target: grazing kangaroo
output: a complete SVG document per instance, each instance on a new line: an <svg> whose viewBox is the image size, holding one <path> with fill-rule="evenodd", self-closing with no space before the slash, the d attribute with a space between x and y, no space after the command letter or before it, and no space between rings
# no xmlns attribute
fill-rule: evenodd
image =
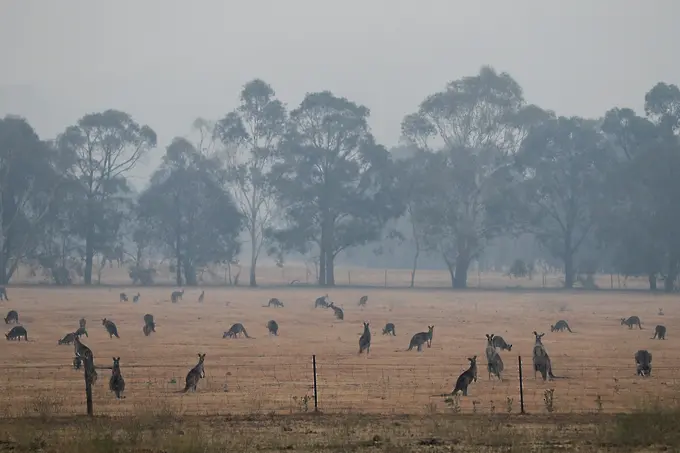
<svg viewBox="0 0 680 453"><path fill-rule="evenodd" d="M498 379L502 381L501 374L504 368L504 365L500 356L493 343L494 334L486 334L487 340L487 345L485 351L486 356L487 360L487 366L490 380L492 374L496 375Z"/></svg>
<svg viewBox="0 0 680 453"><path fill-rule="evenodd" d="M6 288L4 286L0 286L0 301L5 300L5 301L9 301Z"/></svg>
<svg viewBox="0 0 680 453"><path fill-rule="evenodd" d="M102 320L102 324L105 328L109 334L112 339L114 335L116 338L120 338L117 331L117 328L114 322L105 318L103 319Z"/></svg>
<svg viewBox="0 0 680 453"><path fill-rule="evenodd" d="M195 393L199 380L205 377L204 364L205 354L198 353L199 360L198 364L191 369L188 373L186 377L186 381L185 388L180 392L185 393L190 390Z"/></svg>
<svg viewBox="0 0 680 453"><path fill-rule="evenodd" d="M551 328L551 332L560 331L568 330L571 333L573 333L568 324L565 320L559 320L555 325L551 325L550 328Z"/></svg>
<svg viewBox="0 0 680 453"><path fill-rule="evenodd" d="M358 303L358 306L363 307L365 307L367 303L368 299L368 297L369 296L365 295L361 297Z"/></svg>
<svg viewBox="0 0 680 453"><path fill-rule="evenodd" d="M552 372L551 361L549 356L545 348L542 343L541 338L545 335L544 333L538 334L535 330L533 333L535 337L535 344L533 348L533 361L535 377L536 379L536 371L540 372L544 381L549 377L551 381L555 377Z"/></svg>
<svg viewBox="0 0 680 453"><path fill-rule="evenodd" d="M184 289L180 290L182 291L175 291L171 293L171 302L173 303L177 303L178 300L182 300L182 297L184 293Z"/></svg>
<svg viewBox="0 0 680 453"><path fill-rule="evenodd" d="M83 335L85 335L86 337L90 337L89 336L85 328L86 327L79 327L74 333L75 335L79 337Z"/></svg>
<svg viewBox="0 0 680 453"><path fill-rule="evenodd" d="M28 341L26 329L22 326L14 326L6 335L6 339L9 340L16 340L21 341L21 337L24 337L25 341Z"/></svg>
<svg viewBox="0 0 680 453"><path fill-rule="evenodd" d="M387 334L391 334L392 336L396 336L395 329L395 325L392 323L387 323L383 329L382 331L383 335Z"/></svg>
<svg viewBox="0 0 680 453"><path fill-rule="evenodd" d="M268 327L269 334L274 334L272 335L278 336L278 329L279 327L276 321L274 320L270 320L267 324L267 329Z"/></svg>
<svg viewBox="0 0 680 453"><path fill-rule="evenodd" d="M253 338L248 335L246 330L242 324L240 323L236 323L232 325L228 331L224 332L223 337L224 338L230 337L234 338L238 338L238 334L242 333L246 338Z"/></svg>
<svg viewBox="0 0 680 453"><path fill-rule="evenodd" d="M58 340L58 345L69 345L74 343L76 334L74 333L67 333L62 339Z"/></svg>
<svg viewBox="0 0 680 453"><path fill-rule="evenodd" d="M335 317L340 320L343 320L344 318L344 313L342 309L343 308L338 307L333 304L333 302L330 302L329 307L333 309Z"/></svg>
<svg viewBox="0 0 680 453"><path fill-rule="evenodd" d="M314 308L319 308L317 307L325 308L329 308L330 306L328 300L328 294L325 295L316 299Z"/></svg>
<svg viewBox="0 0 680 453"><path fill-rule="evenodd" d="M7 315L4 319L6 324L13 323L18 324L19 322L19 316L17 311L15 310L10 310L7 314Z"/></svg>
<svg viewBox="0 0 680 453"><path fill-rule="evenodd" d="M120 366L120 357L113 357L112 374L109 383L109 387L110 391L114 392L117 399L125 398L122 395L125 389L125 381L121 373Z"/></svg>
<svg viewBox="0 0 680 453"><path fill-rule="evenodd" d="M122 302L127 302L128 300L128 295L127 297L126 293L123 292L119 294L119 301Z"/></svg>
<svg viewBox="0 0 680 453"><path fill-rule="evenodd" d="M650 339L655 339L657 338L661 340L665 340L666 331L666 327L662 325L657 325L655 329L655 331L654 336Z"/></svg>
<svg viewBox="0 0 680 453"><path fill-rule="evenodd" d="M198 303L203 303L205 295L205 293L202 289L202 291L198 298Z"/></svg>
<svg viewBox="0 0 680 453"><path fill-rule="evenodd" d="M410 351L415 346L418 352L422 352L422 345L426 343L428 348L430 348L432 340L434 325L428 327L428 332L421 332L414 334L411 340L407 351Z"/></svg>
<svg viewBox="0 0 680 453"><path fill-rule="evenodd" d="M267 305L263 305L263 307L272 307L272 306L276 308L279 307L284 307L284 305L279 299L275 298L271 298L268 303Z"/></svg>
<svg viewBox="0 0 680 453"><path fill-rule="evenodd" d="M640 318L637 316L632 316L627 319L623 318L621 318L621 325L627 325L631 330L635 324L638 326L640 330L642 329L641 324Z"/></svg>
<svg viewBox="0 0 680 453"><path fill-rule="evenodd" d="M508 344L503 338L502 336L493 335L493 343L494 347L504 350L511 351L512 345L513 344Z"/></svg>
<svg viewBox="0 0 680 453"><path fill-rule="evenodd" d="M137 294L133 296L133 303L138 303L140 298L140 293L137 293Z"/></svg>
<svg viewBox="0 0 680 453"><path fill-rule="evenodd" d="M458 391L462 392L463 396L467 396L467 392L469 384L473 381L477 382L477 369L476 360L477 356L476 355L471 358L467 358L470 362L470 367L459 376L457 380L454 388L451 394L455 395Z"/></svg>
<svg viewBox="0 0 680 453"><path fill-rule="evenodd" d="M364 330L359 340L359 355L365 350L367 354L370 352L371 335L368 322L363 322Z"/></svg>
<svg viewBox="0 0 680 453"><path fill-rule="evenodd" d="M635 353L634 357L636 365L636 374L643 377L651 375L652 368L651 364L652 360L652 354L646 350L639 350Z"/></svg>

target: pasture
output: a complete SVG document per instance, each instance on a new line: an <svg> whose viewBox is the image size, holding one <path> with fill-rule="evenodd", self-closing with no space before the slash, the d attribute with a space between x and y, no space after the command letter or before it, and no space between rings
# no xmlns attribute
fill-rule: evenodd
<svg viewBox="0 0 680 453"><path fill-rule="evenodd" d="M205 302L196 302L201 289L188 289L182 301L172 305L169 288L140 288L140 303L131 303L137 288L9 288L10 302L0 302L3 313L15 308L28 332L29 342L5 341L0 350L1 415L8 417L33 413L70 414L86 412L83 373L72 369L73 346L56 345L59 338L77 328L80 316L86 318L89 336L82 339L93 351L97 367L111 366L112 357L119 357L126 382L125 400L116 400L108 388L109 370L101 369L93 391L95 414L133 414L140 409L202 415L274 413L286 414L313 411L312 354L317 356L319 409L325 413L417 414L447 412L520 413L517 355L522 355L526 412L627 412L649 399L673 400L677 394L680 371L680 315L675 310L675 297L646 294L555 292L501 292L371 289L330 289L329 298L346 311L344 321L336 320L331 310L313 308L315 298L323 294L322 289L302 288L206 288ZM488 378L484 353L486 332L501 335L514 347L501 353L505 366L502 383ZM547 333L543 341L552 358L554 374L564 378L546 382L534 378L531 362L534 330ZM440 394L449 393L472 355L479 357L478 381L470 386L469 395L448 403ZM188 370L196 364L198 352L206 353L205 378L199 382L197 393L180 394ZM652 378L636 378L633 355L640 348L653 353ZM432 347L406 352L411 336L435 324ZM363 320L370 321L372 340L370 355L357 355ZM253 338L223 339L222 333L239 321ZM156 333L144 337L142 316L153 313L157 324ZM100 321L105 317L116 322L121 339L110 339ZM561 318L567 320L575 333L552 333L549 326ZM620 325L620 317L640 316L644 330L632 329ZM667 341L651 340L656 323L668 327ZM279 337L269 336L265 324L274 318L280 326ZM396 337L380 334L386 321L396 324ZM273 296L285 303L285 308L261 307ZM362 295L368 295L367 307L361 310L356 304ZM121 290L130 295L130 302L118 302ZM552 401L547 405L546 390L552 390Z"/></svg>

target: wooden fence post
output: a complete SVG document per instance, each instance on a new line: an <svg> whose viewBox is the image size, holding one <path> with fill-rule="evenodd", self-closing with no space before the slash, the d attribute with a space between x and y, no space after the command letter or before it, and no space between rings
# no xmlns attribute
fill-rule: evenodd
<svg viewBox="0 0 680 453"><path fill-rule="evenodd" d="M522 361L521 356L520 355L519 357L518 355L519 376L519 380L520 402L520 412L521 414L525 414L524 404L523 385Z"/></svg>
<svg viewBox="0 0 680 453"><path fill-rule="evenodd" d="M317 412L318 410L318 398L317 377L316 357L314 354L313 356L313 375L314 397L314 411Z"/></svg>

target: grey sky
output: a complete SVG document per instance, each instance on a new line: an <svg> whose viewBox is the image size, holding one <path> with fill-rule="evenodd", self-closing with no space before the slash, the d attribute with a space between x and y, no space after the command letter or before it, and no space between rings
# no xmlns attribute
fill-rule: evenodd
<svg viewBox="0 0 680 453"><path fill-rule="evenodd" d="M476 73L484 63L511 74L524 88L527 100L565 115L599 116L612 106L628 106L640 111L645 92L658 81L680 84L680 31L676 28L680 2L673 0L583 0L559 1L531 0L465 1L447 0L345 0L341 2L314 0L204 0L184 1L162 0L0 0L0 116L9 113L25 115L44 138L53 137L85 113L111 108L122 109L157 130L161 147L177 135L186 135L195 116L217 119L236 106L240 86L256 76L269 82L288 106L297 106L305 92L327 89L367 106L372 110L371 127L380 141L389 146L398 143L401 117L415 110L422 99L455 78ZM153 165L162 153L162 147L146 164Z"/></svg>

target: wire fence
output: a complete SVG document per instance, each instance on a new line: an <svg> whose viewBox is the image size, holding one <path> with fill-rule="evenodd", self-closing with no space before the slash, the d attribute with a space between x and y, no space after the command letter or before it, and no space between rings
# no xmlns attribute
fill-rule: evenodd
<svg viewBox="0 0 680 453"><path fill-rule="evenodd" d="M91 391L95 414L123 415L143 412L217 415L228 414L312 412L316 409L327 413L348 412L394 414L415 414L450 411L464 413L616 412L631 411L651 401L676 402L680 381L680 367L654 367L651 377L636 377L635 366L573 366L554 370L558 379L543 382L539 372L535 379L531 358L524 358L521 380L517 356L506 356L502 381L488 375L486 363L478 363L478 380L470 385L467 396L450 396L456 380L463 369L449 365L404 365L385 363L369 358L357 360L316 358L316 368L312 357L289 356L276 358L254 357L241 364L232 364L225 361L205 364L205 378L199 381L197 392L182 393L186 374L192 365L159 363L135 363L122 365L121 370L126 382L125 399L117 400L109 389L110 364L101 359L97 360L98 378ZM86 412L86 395L83 371L62 364L0 366L0 416L73 414ZM467 359L460 357L452 363L464 363Z"/></svg>

